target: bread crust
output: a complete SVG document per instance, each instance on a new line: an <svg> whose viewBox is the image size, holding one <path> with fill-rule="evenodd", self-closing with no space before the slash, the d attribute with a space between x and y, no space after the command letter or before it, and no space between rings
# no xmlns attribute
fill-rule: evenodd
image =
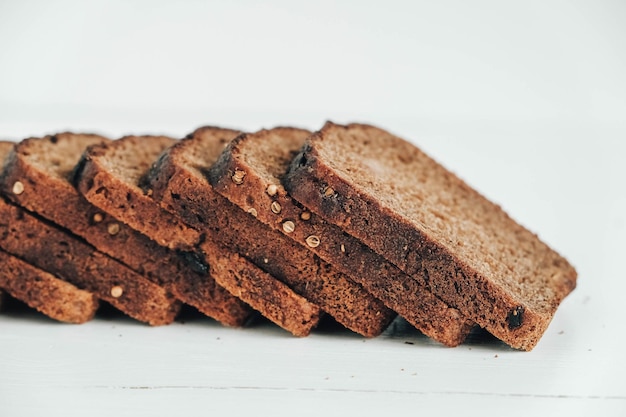
<svg viewBox="0 0 626 417"><path fill-rule="evenodd" d="M81 237L100 251L120 261L136 272L168 290L178 299L196 308L201 312L229 326L242 326L250 317L251 309L244 303L216 284L212 278L193 270L175 252L157 244L146 236L129 227L87 201L75 188L70 181L72 171L86 147L91 145L109 143L108 139L95 135L81 135L69 133L62 133L52 136L28 139L16 145L5 167L0 187L11 200L25 208L42 216ZM11 188L18 181L29 185L19 194L11 193Z"/></svg>
<svg viewBox="0 0 626 417"><path fill-rule="evenodd" d="M236 250L259 267L285 283L297 293L313 302L347 328L367 337L379 336L396 314L333 267L281 234L268 228L215 192L203 174L217 158L221 149L237 132L207 127L198 130L163 153L151 171L150 183L154 198L165 208L179 215L187 224L215 238L220 244ZM202 149L202 156L194 155L195 149Z"/></svg>
<svg viewBox="0 0 626 417"><path fill-rule="evenodd" d="M475 260L455 255L435 232L429 233L427 226L420 226L418 222L399 213L390 202L399 197L392 194L394 184L386 182L378 185L389 187L389 193L382 195L372 192L373 188L356 184L351 177L340 170L327 152L322 152L323 147L340 140L353 141L364 136L371 140L382 137L388 147L396 147L398 155L419 153L432 169L428 175L439 175L443 187L432 192L448 191L462 198L468 193L509 227L513 234L519 233L535 244L538 239L505 215L500 208L486 200L459 179L406 142L372 126L354 124L344 127L328 122L323 129L310 137L300 154L295 158L285 179L286 188L298 201L330 222L336 224L365 243L415 279L428 286L432 292L512 347L530 351L537 343L549 324L560 301L575 288L576 272L564 259L541 243L542 254L535 254L538 267L544 267L555 275L545 280L548 297L544 301L541 309L535 308L534 301L514 289L524 285L520 282L511 282L509 286L499 285L497 280L516 280L513 273L510 278L485 276L469 264ZM385 161L384 169L390 169L391 161ZM393 236L395 239L376 239L380 236ZM356 161L360 157L357 151L351 157ZM404 169L402 164L397 163L398 168Z"/></svg>

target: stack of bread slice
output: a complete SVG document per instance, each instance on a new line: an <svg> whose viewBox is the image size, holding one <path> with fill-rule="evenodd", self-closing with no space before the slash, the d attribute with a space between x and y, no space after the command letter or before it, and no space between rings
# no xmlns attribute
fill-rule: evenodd
<svg viewBox="0 0 626 417"><path fill-rule="evenodd" d="M366 337L377 337L398 314L430 338L450 347L461 344L474 327L481 327L514 348L531 351L544 333L563 298L576 287L576 273L569 263L492 203L410 143L372 126L356 124L344 126L328 123L316 133L294 128L277 128L249 134L215 127L201 127L182 140L159 136L130 136L113 141L94 135L62 134L1 145L0 248L0 288L53 318L70 322L83 322L93 317L99 298L134 318L155 325L172 322L182 302L229 326L243 326L255 311L296 336L307 336L325 313L347 328Z"/></svg>
<svg viewBox="0 0 626 417"><path fill-rule="evenodd" d="M93 293L99 299L107 302L135 319L155 325L172 323L180 307L180 302L161 287L102 252L62 227L43 218L35 210L38 200L54 208L59 217L66 217L68 223L76 218L73 202L60 193L55 180L65 177L72 169L63 158L43 152L39 154L30 153L34 143L40 144L39 140L26 140L10 151L5 161L5 168L3 172L2 191L3 196L0 200L0 249L83 290ZM44 174L39 170L44 165L51 170ZM50 143L57 142L56 136L45 139ZM50 173L56 169L56 175ZM13 202L4 198L9 197Z"/></svg>

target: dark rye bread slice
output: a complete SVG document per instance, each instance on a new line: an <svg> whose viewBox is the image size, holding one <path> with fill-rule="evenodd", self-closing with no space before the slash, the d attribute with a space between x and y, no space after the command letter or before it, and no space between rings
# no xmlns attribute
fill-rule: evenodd
<svg viewBox="0 0 626 417"><path fill-rule="evenodd" d="M149 179L154 199L161 202L162 207L181 216L186 223L198 230L211 234L225 246L234 248L261 268L278 278L299 294L318 305L342 325L364 336L371 337L380 335L396 314L333 267L280 233L271 230L215 192L207 180L204 173L217 159L224 147L238 132L226 129L206 127L199 129L164 152L151 170Z"/></svg>
<svg viewBox="0 0 626 417"><path fill-rule="evenodd" d="M100 251L120 261L135 271L168 290L178 299L196 308L203 313L229 326L242 326L252 312L249 307L220 286L210 277L195 271L173 251L159 245L147 237L113 218L87 201L73 186L70 179L73 170L87 146L109 142L106 138L94 135L62 133L57 135L27 139L16 145L7 159L1 179L0 186L10 199L23 207L48 219L81 237ZM17 183L24 184L20 193L13 193L12 189Z"/></svg>
<svg viewBox="0 0 626 417"><path fill-rule="evenodd" d="M149 191L144 192L139 184L161 152L176 142L172 138L149 136L140 137L130 136L107 144L97 145L88 148L77 168L75 178L78 188L88 200L104 211L165 246L192 249L201 244L202 253L197 258L190 256L192 262L201 270L206 269L220 285L275 323L297 336L306 336L319 321L320 311L319 307L293 292L289 288L230 249L222 247L209 236L204 236L194 229L189 227L178 217L160 207L152 198Z"/></svg>
<svg viewBox="0 0 626 417"><path fill-rule="evenodd" d="M165 136L127 136L111 143L91 146L83 155L76 168L74 183L89 202L117 218L134 229L148 236L160 245L173 249L193 251L202 240L201 234L195 230L186 226L181 220L164 210L156 210L154 201L139 188L138 184L156 158L154 149L160 150L172 144L173 139ZM137 142L142 143L135 147Z"/></svg>
<svg viewBox="0 0 626 417"><path fill-rule="evenodd" d="M97 298L93 293L79 289L75 286L56 277L17 258L0 249L0 287L13 297L21 301L52 319L67 323L79 324L89 321L94 317L99 305Z"/></svg>
<svg viewBox="0 0 626 417"><path fill-rule="evenodd" d="M410 323L427 335L448 346L455 346L463 342L473 325L455 309L451 308L431 293L424 284L413 279L356 239L304 208L288 195L281 183L291 161L303 145L310 132L292 128L276 128L271 130L263 130L254 134L242 134L229 144L209 173L210 180L217 191L246 211L252 211L260 221L283 233L312 251L344 273L405 318ZM284 227L285 222L292 222L294 226L286 231ZM238 174L243 179L234 183L233 176ZM280 207L280 211L271 208Z"/></svg>
<svg viewBox="0 0 626 417"><path fill-rule="evenodd" d="M94 294L81 289L25 262L6 252L0 250L0 288L2 288L13 297L53 319L69 323L83 323L90 320L94 315L98 307L98 301ZM14 142L0 141L0 166L14 147Z"/></svg>
<svg viewBox="0 0 626 417"><path fill-rule="evenodd" d="M296 336L303 337L309 335L312 329L316 327L320 319L322 313L319 307L300 296L270 274L265 272L242 256L223 246L209 239L201 243L198 260L200 265L214 273L221 284L236 296L244 300L271 321Z"/></svg>
<svg viewBox="0 0 626 417"><path fill-rule="evenodd" d="M180 308L180 303L162 288L142 277L120 263L97 251L90 245L67 232L0 198L0 249L9 253L80 288L94 293L100 299L106 301L129 316L152 325L171 324Z"/></svg>
<svg viewBox="0 0 626 417"><path fill-rule="evenodd" d="M498 206L492 203L410 143L372 126L356 124L343 126L327 123L322 130L310 137L302 151L294 159L285 180L286 189L301 203L362 241L418 280L429 286L432 292L512 347L531 351L548 326L559 304L575 288L577 273L570 264L531 233L513 220Z"/></svg>

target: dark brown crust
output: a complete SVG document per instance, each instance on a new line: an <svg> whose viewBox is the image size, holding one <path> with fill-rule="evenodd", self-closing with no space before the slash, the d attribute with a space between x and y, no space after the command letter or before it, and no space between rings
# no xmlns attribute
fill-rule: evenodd
<svg viewBox="0 0 626 417"><path fill-rule="evenodd" d="M247 161L245 157L246 153L253 152L256 146L264 146L259 143L252 143L245 149L246 143L257 137L262 140L263 135L274 134L294 134L287 128L281 128L276 130L259 132L253 135L241 135L229 144L218 161L209 172L209 178L216 190L246 211L252 209L256 211L258 220L283 233L282 223L289 219L295 223L294 231L286 235L300 244L309 249L360 284L428 336L448 346L455 346L462 343L472 327L472 323L464 319L456 309L451 308L433 295L424 285L405 274L360 242L314 214L307 220L302 220L301 216L306 210L289 196L278 178L272 184L276 186L276 195L270 196L266 191L269 184ZM234 184L230 178L236 170L246 173L242 184ZM305 242L309 236L319 236L319 246L313 248ZM278 202L281 207L280 213L276 214L271 211L272 202Z"/></svg>
<svg viewBox="0 0 626 417"><path fill-rule="evenodd" d="M328 221L338 225L385 257L411 276L429 286L430 290L447 303L456 307L463 313L497 337L515 348L530 350L535 346L551 320L552 314L541 314L523 306L508 293L495 285L488 279L477 274L461 259L455 258L429 236L415 229L408 221L388 210L366 192L357 189L320 158L315 146L316 140L322 140L326 131L337 126L329 123L324 129L310 138L300 154L295 158L285 179L286 189L301 203ZM523 323L511 325L512 312L523 311ZM329 197L323 192L330 187L334 191ZM376 236L394 236L394 239L376 239ZM572 290L574 286L562 289L563 295ZM576 282L574 277L567 282Z"/></svg>
<svg viewBox="0 0 626 417"><path fill-rule="evenodd" d="M74 180L78 189L89 202L124 222L134 229L150 237L160 245L173 249L192 251L202 240L202 236L194 230L185 226L172 214L155 206L154 202L151 197L145 194L138 184L129 184L122 179L112 175L103 163L124 141L130 142L141 139L137 137L127 137L108 144L90 146L85 152L77 167ZM150 218L146 217L145 213L151 213Z"/></svg>
<svg viewBox="0 0 626 417"><path fill-rule="evenodd" d="M98 301L93 293L79 289L73 285L57 278L5 252L0 250L0 287L6 291L13 297L22 301L32 308L55 320L67 323L80 324L92 320L98 308Z"/></svg>
<svg viewBox="0 0 626 417"><path fill-rule="evenodd" d="M82 289L95 293L99 298L108 302L126 314L138 320L154 325L168 324L172 322L180 308L180 303L162 288L135 273L130 269L99 252L89 245L18 207L8 203L0 197L0 248L9 253ZM122 295L116 298L110 293L115 286L122 288Z"/></svg>
<svg viewBox="0 0 626 417"><path fill-rule="evenodd" d="M78 173L79 190L83 191L91 202L132 227L141 227L143 232L150 238L158 236L161 244L176 247L189 249L191 243L190 236L195 236L199 244L201 233L185 225L178 217L162 208L136 184L129 184L106 169L102 164L93 162L92 158L103 161L110 156L105 147L91 148L86 152L83 165ZM241 258L233 252L217 245L208 239L200 245L206 256L205 262L210 266L210 273L217 283L261 313L270 320L297 336L306 336L316 326L319 319L319 307L305 300L267 274ZM122 138L107 148L111 149L115 146L140 146L141 137ZM110 203L120 197L134 205L131 217L126 218L126 207ZM278 285L281 298L274 298L259 299L267 290ZM264 288L256 287L262 281ZM237 264L228 265L229 259Z"/></svg>
<svg viewBox="0 0 626 417"><path fill-rule="evenodd" d="M219 287L211 277L192 270L176 253L159 245L144 235L132 229L91 204L73 187L68 178L57 177L29 163L29 158L36 153L55 153L54 145L62 141L74 143L77 149L81 147L81 136L67 133L39 139L29 139L18 144L8 158L0 184L4 192L10 199L23 207L48 219L78 235L104 253L120 261L135 271L168 290L177 298L186 303L193 306L203 313L229 326L241 326L248 320L251 313L250 308L223 288ZM17 180L25 184L23 192L17 195L10 191ZM114 225L116 233L111 234L108 229ZM102 143L108 142L105 138L99 138Z"/></svg>
<svg viewBox="0 0 626 417"><path fill-rule="evenodd" d="M381 334L396 314L334 268L281 234L268 228L215 192L205 178L201 178L188 171L184 162L186 146L191 137L168 149L160 158L151 174L154 200L161 200L162 206L180 215L186 223L212 236L223 245L239 252L259 267L285 283L297 293L315 303L349 329L368 337L372 337Z"/></svg>

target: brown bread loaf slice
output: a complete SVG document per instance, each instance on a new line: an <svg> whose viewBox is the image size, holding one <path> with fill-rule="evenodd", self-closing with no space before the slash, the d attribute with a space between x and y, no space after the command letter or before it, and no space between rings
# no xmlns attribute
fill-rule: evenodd
<svg viewBox="0 0 626 417"><path fill-rule="evenodd" d="M74 181L80 191L92 204L117 218L134 229L148 236L162 246L185 251L193 251L202 240L201 234L195 230L186 226L181 220L164 210L155 209L156 205L152 198L139 187L142 178L158 155L155 150L159 152L173 143L174 139L162 136L128 136L113 142L89 147L81 159L76 169L76 177Z"/></svg>
<svg viewBox="0 0 626 417"><path fill-rule="evenodd" d="M70 181L70 175L87 146L109 142L106 138L95 135L63 133L52 136L27 139L16 145L7 159L0 183L0 187L11 200L65 228L84 239L100 251L120 261L135 271L168 290L178 299L196 308L203 313L227 325L240 326L245 323L252 311L249 307L220 286L210 277L195 271L175 253L113 218L87 201L75 188ZM25 185L19 194L10 192L17 182Z"/></svg>
<svg viewBox="0 0 626 417"><path fill-rule="evenodd" d="M106 301L129 316L152 325L171 324L180 308L180 303L162 288L142 277L120 263L97 251L91 246L67 232L0 198L0 249L9 253L82 289L95 293L98 298Z"/></svg>
<svg viewBox="0 0 626 417"><path fill-rule="evenodd" d="M270 130L263 130L254 134L242 134L228 144L217 162L209 172L209 178L215 189L244 210L254 212L258 220L285 234L303 246L309 249L357 282L425 334L448 346L455 346L462 343L472 327L472 323L464 318L456 309L450 307L432 294L422 282L413 279L356 239L302 207L285 190L281 182L293 158L302 147L310 132L291 128L277 128ZM242 181L233 182L232 178L237 172L241 173ZM211 154L208 143L202 148L205 156ZM284 222L292 222L294 227L285 231ZM271 208L277 205L282 208L278 213ZM193 206L192 201L182 203L187 207Z"/></svg>
<svg viewBox="0 0 626 417"><path fill-rule="evenodd" d="M164 208L181 216L186 223L200 231L212 234L225 246L235 249L262 269L283 281L296 292L318 305L342 325L364 336L371 337L379 335L395 316L394 312L336 269L290 239L262 224L214 191L203 173L216 161L224 147L238 133L232 130L208 127L201 128L165 151L150 172L150 187L153 191L153 198L161 203Z"/></svg>
<svg viewBox="0 0 626 417"><path fill-rule="evenodd" d="M0 287L13 297L51 318L62 322L78 324L83 323L92 319L98 307L98 301L93 293L79 289L75 286L29 264L5 252L0 249Z"/></svg>
<svg viewBox="0 0 626 417"><path fill-rule="evenodd" d="M268 273L262 270L242 256L209 239L200 244L201 254L199 258L199 263L204 265L218 277L220 283L234 295L243 299L271 321L296 336L307 336L318 324L321 314L320 308L297 294L287 286Z"/></svg>
<svg viewBox="0 0 626 417"><path fill-rule="evenodd" d="M535 346L549 324L559 304L575 288L577 273L570 264L531 233L511 219L500 207L492 203L410 143L372 126L356 124L345 126L328 123L323 129L309 138L304 148L294 159L285 180L287 191L305 206L359 239L406 272L429 287L432 292L512 347L530 351Z"/></svg>
<svg viewBox="0 0 626 417"><path fill-rule="evenodd" d="M79 289L73 285L58 278L23 261L6 252L0 250L0 287L7 291L10 295L51 318L60 321L70 323L83 323L90 320L94 315L98 307L98 301L93 293ZM11 142L0 141L0 168L7 155L13 150L15 144Z"/></svg>
<svg viewBox="0 0 626 417"><path fill-rule="evenodd" d="M177 141L166 137L140 137L130 136L110 143L89 147L76 170L76 180L78 188L92 204L165 246L192 249L201 244L202 256L191 261L201 270L206 268L219 284L238 297L272 321L297 336L306 336L318 323L320 312L319 307L305 299L228 248L221 247L211 236L206 236L185 224L180 218L161 208L152 198L149 191L144 191L140 186L141 181L158 155ZM271 288L273 296L267 297Z"/></svg>

